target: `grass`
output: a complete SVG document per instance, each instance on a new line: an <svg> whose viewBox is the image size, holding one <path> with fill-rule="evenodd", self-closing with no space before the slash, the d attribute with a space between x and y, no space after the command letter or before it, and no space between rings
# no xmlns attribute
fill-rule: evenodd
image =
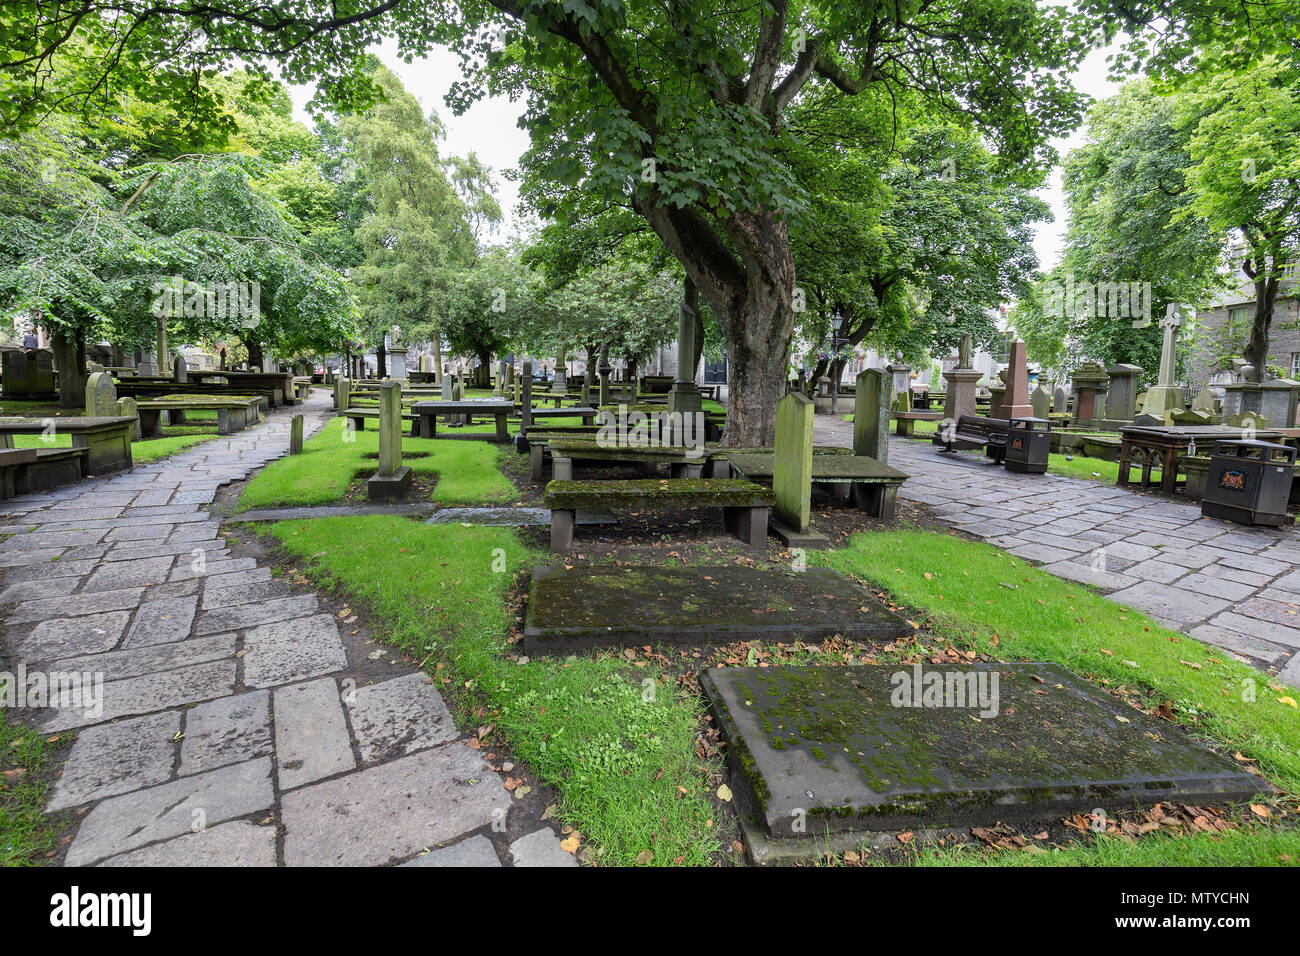
<svg viewBox="0 0 1300 956"><path fill-rule="evenodd" d="M1085 586L1065 582L991 546L931 531L901 531L853 535L846 547L816 556L822 563L888 591L896 601L929 617L921 627L941 640L1006 660L1051 660L1104 687L1129 691L1147 708L1166 702L1186 729L1215 746L1255 762L1266 777L1292 794L1300 792L1300 711L1293 705L1300 692L1183 634L1160 627L1148 617L1110 601ZM1262 860L1295 853L1300 836L1260 829L1257 844L1217 844L1211 840L1161 840L1126 849L1103 839L1050 859L1056 863L1090 862L1101 866L1128 853L1132 865L1142 865L1145 854L1166 863L1190 864L1222 855ZM978 862L967 855L921 850L925 862ZM1018 852L1006 855L1020 862L1038 862L1044 858Z"/></svg>
<svg viewBox="0 0 1300 956"><path fill-rule="evenodd" d="M335 418L305 443L302 455L288 456L271 463L249 482L240 498L240 510L258 507L321 505L341 500L356 477L375 473L378 454L378 430L347 432L345 418ZM441 504L487 504L508 501L517 495L516 489L498 469L498 447L487 443L449 439L418 439L404 436L402 440L403 455L422 453L427 457L408 457L403 460L417 475L438 476L433 498Z"/></svg>
<svg viewBox="0 0 1300 956"><path fill-rule="evenodd" d="M48 740L42 735L10 722L0 713L0 867L41 865L45 854L55 849L56 830L42 811L47 799L47 786L38 778L53 767L55 752L62 739L57 736Z"/></svg>
<svg viewBox="0 0 1300 956"><path fill-rule="evenodd" d="M200 443L219 438L213 429L200 427L195 425L164 427L164 434L161 438L133 441L131 447L133 463L137 465L152 463ZM44 438L39 435L12 435L15 448L72 448L72 435L65 433L58 433L56 428L56 434Z"/></svg>
<svg viewBox="0 0 1300 956"><path fill-rule="evenodd" d="M917 851L914 865L926 867L975 866L990 867L1053 866L1165 867L1173 865L1207 867L1245 866L1293 866L1300 862L1300 831L1275 828L1253 827L1216 834L1197 833L1189 835L1149 834L1136 841L1110 835L1098 835L1091 843L1036 852L1014 851L989 852L969 843L950 848L922 848Z"/></svg>
<svg viewBox="0 0 1300 956"><path fill-rule="evenodd" d="M635 863L701 865L709 863L720 844L705 789L707 774L717 768L696 758L695 742L701 705L696 695L682 692L649 661L641 668L615 655L538 658L522 663L508 659L507 633L512 623L503 604L510 583L543 557L525 548L511 529L426 525L388 516L279 522L268 530L319 584L340 589L351 601L369 609L376 636L411 653L464 708L486 707L489 713L475 722L494 724L538 777L560 790L559 816L579 831L601 864L628 865Z"/></svg>

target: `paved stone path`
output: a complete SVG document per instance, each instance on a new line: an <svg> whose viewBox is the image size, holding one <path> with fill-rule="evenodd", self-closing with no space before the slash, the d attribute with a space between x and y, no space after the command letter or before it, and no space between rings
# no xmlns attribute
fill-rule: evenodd
<svg viewBox="0 0 1300 956"><path fill-rule="evenodd" d="M1168 626L1262 666L1279 668L1282 679L1300 686L1300 537L1293 529L1253 528L1201 516L1199 504L1130 491L1110 484L1050 475L1018 475L977 456L944 453L927 441L890 438L889 463L912 476L901 486L898 497L930 506L936 514L958 528L1018 556L1041 564L1047 573L1099 587L1112 600L1144 612ZM819 415L815 426L818 441L851 445L852 425Z"/></svg>
<svg viewBox="0 0 1300 956"><path fill-rule="evenodd" d="M292 588L254 558L233 556L207 506L222 486L287 453L290 411L280 410L259 426L122 474L0 503L7 538L0 542L0 652L5 670L100 675L102 708L67 690L46 709L9 712L50 732L77 730L47 809L76 811L77 824L64 861L69 865L379 865L409 859L411 865L577 865L548 826L512 814L512 796L480 753L466 746L436 689L415 669L398 664L385 679L369 683L356 672L383 652L346 635L312 592ZM304 408L308 435L328 419L328 396L318 389Z"/></svg>

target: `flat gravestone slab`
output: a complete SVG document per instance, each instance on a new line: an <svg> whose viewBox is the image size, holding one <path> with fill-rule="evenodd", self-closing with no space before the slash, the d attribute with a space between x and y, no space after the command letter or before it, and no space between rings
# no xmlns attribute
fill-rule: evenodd
<svg viewBox="0 0 1300 956"><path fill-rule="evenodd" d="M1266 785L1223 758L1046 662L1009 664L972 664L956 668L895 666L714 668L702 675L701 684L727 740L748 829L756 820L762 838L818 837L849 832L996 823L1016 819L1042 819L1100 807L1109 812L1164 800L1191 803L1245 799ZM964 701L953 692L927 698L924 688L940 675L961 676L970 691ZM910 696L924 705L907 707L903 691L922 690Z"/></svg>
<svg viewBox="0 0 1300 956"><path fill-rule="evenodd" d="M666 642L721 643L744 640L817 640L838 634L855 640L883 640L911 633L911 627L872 598L866 591L827 568L811 568L803 572L735 567L573 567L542 566L535 569L525 631L525 649L530 653L569 648L626 643L640 644Z"/></svg>

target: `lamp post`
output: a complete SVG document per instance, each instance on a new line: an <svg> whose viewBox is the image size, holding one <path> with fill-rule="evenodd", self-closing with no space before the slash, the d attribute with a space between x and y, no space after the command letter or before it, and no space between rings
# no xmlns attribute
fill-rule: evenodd
<svg viewBox="0 0 1300 956"><path fill-rule="evenodd" d="M843 319L838 307L831 320L832 328L831 345L832 394L831 413L834 417L837 413L838 386L841 373L836 364L840 342L839 333L843 323Z"/></svg>

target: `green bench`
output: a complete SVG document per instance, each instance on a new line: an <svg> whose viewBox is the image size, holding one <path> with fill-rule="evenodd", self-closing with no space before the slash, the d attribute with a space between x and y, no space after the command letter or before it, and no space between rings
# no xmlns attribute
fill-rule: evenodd
<svg viewBox="0 0 1300 956"><path fill-rule="evenodd" d="M554 480L548 483L544 497L545 506L551 510L551 548L554 553L562 554L572 550L576 511L598 509L625 510L660 507L679 508L716 507L724 510L724 523L728 531L750 547L761 548L766 542L769 511L775 503L775 496L771 490L747 480L734 479L633 479L606 481L576 481Z"/></svg>

